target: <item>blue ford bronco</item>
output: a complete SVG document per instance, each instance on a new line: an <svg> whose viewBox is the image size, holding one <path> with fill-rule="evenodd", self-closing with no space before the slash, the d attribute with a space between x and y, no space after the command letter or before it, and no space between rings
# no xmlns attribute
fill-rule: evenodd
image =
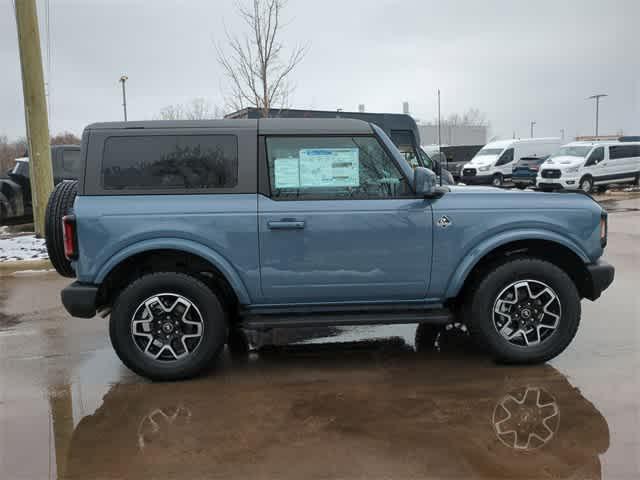
<svg viewBox="0 0 640 480"><path fill-rule="evenodd" d="M381 129L368 122L345 119L257 119L204 121L101 123L88 126L83 133L81 154L84 171L77 182L61 182L49 199L46 231L50 257L59 273L77 279L60 294L66 310L75 317L110 316L110 337L116 352L127 367L148 378L162 380L188 378L200 373L242 330L284 327L416 323L440 326L456 320L465 324L473 337L499 362L541 363L563 352L577 332L583 298L594 300L613 282L614 268L600 260L607 241L607 214L589 195L500 190L489 187L437 187L434 173L423 167L412 168Z"/></svg>

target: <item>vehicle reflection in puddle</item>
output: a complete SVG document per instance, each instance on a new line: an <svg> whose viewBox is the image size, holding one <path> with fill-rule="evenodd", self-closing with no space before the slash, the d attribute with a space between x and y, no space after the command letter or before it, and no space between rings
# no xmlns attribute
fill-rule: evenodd
<svg viewBox="0 0 640 480"><path fill-rule="evenodd" d="M69 404L64 408L52 408L58 476L72 478L200 478L221 477L246 478L257 475L267 478L305 478L309 476L399 478L413 477L500 478L602 478L599 456L609 448L609 428L602 414L551 365L520 367L497 366L471 346L466 333L459 329L440 332L435 343L433 332L417 331L415 346L409 337L416 327L394 327L392 338L374 338L385 329L339 329L334 336L310 343L262 348L256 354L223 356L208 377L180 383L120 383L109 386L95 412L82 418L72 429L68 426L72 395L68 389L58 389L52 402Z"/></svg>

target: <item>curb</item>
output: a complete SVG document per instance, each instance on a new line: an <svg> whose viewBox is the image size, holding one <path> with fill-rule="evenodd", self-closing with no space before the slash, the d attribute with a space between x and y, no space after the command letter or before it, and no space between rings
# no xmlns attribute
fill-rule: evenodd
<svg viewBox="0 0 640 480"><path fill-rule="evenodd" d="M53 269L53 266L48 259L42 259L38 260L30 260L8 261L0 263L0 276L8 275L17 272L31 270L43 271Z"/></svg>

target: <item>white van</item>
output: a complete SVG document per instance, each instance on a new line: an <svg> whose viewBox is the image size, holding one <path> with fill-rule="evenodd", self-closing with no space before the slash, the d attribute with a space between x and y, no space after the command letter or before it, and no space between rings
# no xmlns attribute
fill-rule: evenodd
<svg viewBox="0 0 640 480"><path fill-rule="evenodd" d="M623 136L619 141L572 142L562 147L540 167L536 180L537 188L544 190L565 189L580 189L588 193L596 186L604 187L611 184L630 183L640 186L640 141L626 141Z"/></svg>
<svg viewBox="0 0 640 480"><path fill-rule="evenodd" d="M487 144L475 155L471 161L463 166L462 170L461 181L466 184L490 184L496 186L502 186L504 182L511 178L514 165L523 157L542 157L547 156L557 151L561 144L560 138L532 138L528 139L518 139L494 141Z"/></svg>

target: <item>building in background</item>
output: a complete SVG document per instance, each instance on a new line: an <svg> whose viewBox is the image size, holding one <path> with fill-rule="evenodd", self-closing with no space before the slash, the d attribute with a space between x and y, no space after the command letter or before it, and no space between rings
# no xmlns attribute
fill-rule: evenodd
<svg viewBox="0 0 640 480"><path fill-rule="evenodd" d="M481 125L452 125L443 123L441 128L441 144L453 146L484 145L487 143L487 126ZM418 124L421 140L423 145L438 144L438 128L437 124Z"/></svg>

